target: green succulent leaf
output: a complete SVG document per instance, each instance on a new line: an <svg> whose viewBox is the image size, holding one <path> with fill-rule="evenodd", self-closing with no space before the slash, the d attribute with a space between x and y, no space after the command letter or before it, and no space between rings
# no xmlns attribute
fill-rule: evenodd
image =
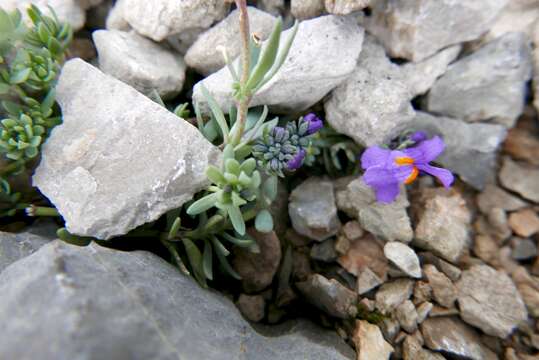
<svg viewBox="0 0 539 360"><path fill-rule="evenodd" d="M14 85L23 83L23 82L27 81L31 73L32 69L30 68L24 68L14 73L10 78L10 83Z"/></svg>
<svg viewBox="0 0 539 360"><path fill-rule="evenodd" d="M233 204L229 204L226 208L230 219L234 229L238 234L243 235L245 234L245 230L246 230L245 224L241 211L238 206L237 206Z"/></svg>
<svg viewBox="0 0 539 360"><path fill-rule="evenodd" d="M86 246L90 244L92 242L93 238L89 237L82 237L74 235L68 232L66 228L59 228L56 233L59 239L65 242L73 245L82 246Z"/></svg>
<svg viewBox="0 0 539 360"><path fill-rule="evenodd" d="M211 95L203 84L200 84L202 93L206 100L214 117L218 124L220 129L223 136L224 143L228 143L229 134L229 130L227 122L223 113L219 106L215 100Z"/></svg>
<svg viewBox="0 0 539 360"><path fill-rule="evenodd" d="M260 211L257 215L255 219L255 227L259 232L268 233L272 231L273 229L273 219L271 215L268 210L265 209Z"/></svg>
<svg viewBox="0 0 539 360"><path fill-rule="evenodd" d="M225 257L229 255L230 253L226 247L217 239L218 238L214 236L211 238L212 242L212 243L217 253L221 253Z"/></svg>
<svg viewBox="0 0 539 360"><path fill-rule="evenodd" d="M278 191L278 178L275 176L269 176L264 183L263 188L264 195L272 202L276 199Z"/></svg>
<svg viewBox="0 0 539 360"><path fill-rule="evenodd" d="M214 193L207 195L198 200L191 204L187 210L188 215L196 215L201 213L215 206L215 205L219 198L220 194L221 193Z"/></svg>
<svg viewBox="0 0 539 360"><path fill-rule="evenodd" d="M215 184L219 184L219 185L227 183L223 175L219 169L213 165L209 165L207 169L206 170L206 175L210 181L211 181Z"/></svg>
<svg viewBox="0 0 539 360"><path fill-rule="evenodd" d="M191 265L192 271L195 277L201 286L207 287L206 279L205 274L203 268L203 262L202 255L196 245L188 238L184 238L182 241L184 245L190 265Z"/></svg>
<svg viewBox="0 0 539 360"><path fill-rule="evenodd" d="M244 239L232 236L225 232L222 235L223 238L228 241L237 246L242 247L249 247L253 245L255 243L253 239L249 238Z"/></svg>
<svg viewBox="0 0 539 360"><path fill-rule="evenodd" d="M171 226L169 232L167 236L168 240L174 239L177 235L180 229L181 225L181 219L178 215L178 217L176 217Z"/></svg>
<svg viewBox="0 0 539 360"><path fill-rule="evenodd" d="M241 280L241 276L235 271L229 263L226 257L221 252L217 251L216 250L216 254L221 265L224 270L230 275L234 278L238 280Z"/></svg>
<svg viewBox="0 0 539 360"><path fill-rule="evenodd" d="M205 242L203 256L203 271L206 278L210 280L213 280L213 250L211 245L209 241L206 240Z"/></svg>
<svg viewBox="0 0 539 360"><path fill-rule="evenodd" d="M225 162L225 167L226 171L237 176L241 175L240 174L240 164L236 159L232 158L231 159L227 159Z"/></svg>

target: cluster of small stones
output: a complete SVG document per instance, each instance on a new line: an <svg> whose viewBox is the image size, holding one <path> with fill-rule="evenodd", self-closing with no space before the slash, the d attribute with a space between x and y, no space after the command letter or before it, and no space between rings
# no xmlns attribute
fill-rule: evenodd
<svg viewBox="0 0 539 360"><path fill-rule="evenodd" d="M28 235L21 238L0 237L0 294L0 320L13 336L0 338L0 357L38 359L39 350L66 349L63 357L53 352L42 353L44 358L73 358L83 345L93 357L128 356L126 348L135 343L141 358L214 358L223 351L254 359L274 358L276 349L289 349L281 358L347 359L441 359L448 358L532 360L539 351L539 129L535 107L539 109L539 95L528 104L530 79L533 93L539 94L539 3L529 0L420 1L416 0L292 0L288 9L284 0L259 0L249 8L252 29L263 40L267 38L277 17L301 19L297 37L280 72L253 99L254 105L267 104L275 114L324 108L327 124L364 146L380 144L411 128L443 136L447 149L438 161L460 178L451 190L442 189L427 177L406 188L392 205L380 205L360 177L335 179L319 177L306 179L289 192L283 186L272 210L277 221L275 231L266 235L249 229L260 249L258 255L235 248L231 264L242 277L241 292L232 297L241 314L250 321L276 325L299 312L334 328L349 347L334 337L317 342L304 340L322 332L302 327L282 338L264 338L243 330L248 326L222 296L197 291L192 282L176 280L171 291L172 268L151 254L114 252L95 246L82 250ZM55 129L43 149L43 159L33 181L58 209L73 233L105 239L122 234L177 207L206 185L204 170L208 163L219 163L221 154L188 124L147 98L156 95L171 99L184 90L187 68L206 77L192 89L194 102L202 102L201 84L205 85L226 113L230 108L231 79L221 54L224 48L232 60L238 55L237 14L223 0L116 0L38 0L36 5L49 5L76 29L91 28L93 41L78 33L70 54L88 61L70 60L60 78L58 98L64 112L64 124ZM140 315L110 317L106 302L92 298L101 291L119 304L133 303ZM36 319L24 306L43 310L35 333L26 324ZM55 317L65 319L52 338L37 330L55 325ZM29 0L7 0L3 7L24 9ZM114 270L114 287L107 280L106 266ZM47 302L39 302L39 291L51 291ZM121 324L102 347L103 335ZM31 337L35 348L20 345ZM197 328L183 328L185 318Z"/></svg>

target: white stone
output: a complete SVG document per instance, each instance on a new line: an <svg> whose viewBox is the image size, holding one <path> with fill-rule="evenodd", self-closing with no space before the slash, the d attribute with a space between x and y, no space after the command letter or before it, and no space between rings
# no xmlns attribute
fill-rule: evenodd
<svg viewBox="0 0 539 360"><path fill-rule="evenodd" d="M373 2L371 16L365 18L364 23L368 31L377 37L384 45L392 57L405 58L414 61L422 60L447 46L477 39L492 26L498 14L510 0L468 0L464 1L446 0L380 0Z"/></svg>
<svg viewBox="0 0 539 360"><path fill-rule="evenodd" d="M325 10L324 4L324 0L291 0L291 13L293 17L299 20L303 20L313 18L319 16L323 14Z"/></svg>
<svg viewBox="0 0 539 360"><path fill-rule="evenodd" d="M490 29L481 39L482 42L487 42L510 32L522 32L532 36L535 25L539 19L539 2L536 0L510 0L498 15L495 22Z"/></svg>
<svg viewBox="0 0 539 360"><path fill-rule="evenodd" d="M223 18L226 14L228 7L227 2L220 0L153 0L149 1L133 0L125 0L124 11L124 15L126 20L137 32L156 41L161 41L168 37L190 29L197 28L205 29L210 27L213 23Z"/></svg>
<svg viewBox="0 0 539 360"><path fill-rule="evenodd" d="M268 105L274 112L296 112L306 109L320 100L330 91L346 79L354 69L362 46L364 31L352 18L329 15L301 22L298 31L287 58L275 76L259 90L252 100L251 106ZM200 87L202 83L215 99L223 111L228 112L233 103L232 92L232 79L228 69L224 68L195 85L193 95L193 100L201 105L201 109L207 109ZM283 32L281 45L290 34L290 30Z"/></svg>
<svg viewBox="0 0 539 360"><path fill-rule="evenodd" d="M223 20L200 35L193 44L187 51L185 55L185 60L188 66L195 69L200 73L206 76L217 71L226 65L223 55L219 48L226 49L227 54L231 60L239 56L241 48L241 39L238 35L239 27L239 11L236 10L231 13ZM248 11L250 27L250 32L255 34L263 41L270 35L276 20L274 16L252 7L248 7Z"/></svg>
<svg viewBox="0 0 539 360"><path fill-rule="evenodd" d="M131 29L131 27L125 18L124 5L125 7L126 0L117 0L112 8L109 13L106 20L106 28L110 30L116 30L127 31Z"/></svg>
<svg viewBox="0 0 539 360"><path fill-rule="evenodd" d="M324 0L325 8L329 13L337 15L346 15L352 13L352 12L361 10L371 5L372 0Z"/></svg>
<svg viewBox="0 0 539 360"><path fill-rule="evenodd" d="M145 95L149 95L155 90L163 99L172 98L181 91L185 78L186 67L180 55L173 52L164 47L133 32L124 32L116 30L99 30L92 33L95 45L99 55L99 67L103 72L116 78L126 83Z"/></svg>
<svg viewBox="0 0 539 360"><path fill-rule="evenodd" d="M415 278L421 278L422 274L418 256L416 254L410 247L402 243L398 242L387 242L384 247L384 254L388 260L389 260L402 271L409 276Z"/></svg>
<svg viewBox="0 0 539 360"><path fill-rule="evenodd" d="M43 147L41 162L35 172L33 179L34 184L56 207L66 222L67 230L74 234L105 239L124 234L138 226L156 219L169 210L177 208L192 198L193 194L209 184L204 172L209 164L220 164L220 151L206 140L195 127L176 116L127 85L105 74L79 59L72 59L64 65L57 88L57 99L63 111L63 123L55 128Z"/></svg>
<svg viewBox="0 0 539 360"><path fill-rule="evenodd" d="M452 64L445 74L435 82L429 94L427 108L431 112L458 118L471 122L485 120L493 121L509 127L514 126L517 118L524 110L527 82L531 79L532 71L531 50L528 36L522 33L509 33L488 43L473 53Z"/></svg>

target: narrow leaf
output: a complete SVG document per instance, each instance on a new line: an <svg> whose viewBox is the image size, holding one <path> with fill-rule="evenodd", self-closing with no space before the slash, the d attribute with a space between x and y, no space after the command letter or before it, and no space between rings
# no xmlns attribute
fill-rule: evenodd
<svg viewBox="0 0 539 360"><path fill-rule="evenodd" d="M225 118L224 114L215 100L210 94L204 85L200 84L202 92L207 101L212 113L216 120L221 130L223 137L224 143L228 143L229 131L228 125Z"/></svg>
<svg viewBox="0 0 539 360"><path fill-rule="evenodd" d="M176 237L181 226L181 218L178 216L173 222L168 234L167 238L170 240Z"/></svg>
<svg viewBox="0 0 539 360"><path fill-rule="evenodd" d="M245 224L240 210L239 207L231 204L227 206L227 211L234 229L238 234L243 235L245 234Z"/></svg>
<svg viewBox="0 0 539 360"><path fill-rule="evenodd" d="M207 287L206 279L204 274L202 260L202 255L199 250L193 242L190 239L186 238L182 239L187 255L187 256L195 277L201 286Z"/></svg>
<svg viewBox="0 0 539 360"><path fill-rule="evenodd" d="M230 253L222 243L214 236L211 238L213 245L217 253L221 253L225 257L229 255Z"/></svg>
<svg viewBox="0 0 539 360"><path fill-rule="evenodd" d="M213 207L215 207L214 206L218 199L219 193L214 193L205 196L191 204L187 210L188 215L196 215L201 213Z"/></svg>
<svg viewBox="0 0 539 360"><path fill-rule="evenodd" d="M222 234L223 238L228 241L237 246L242 247L248 247L252 245L253 245L254 241L253 239L242 239L232 236L226 232Z"/></svg>
<svg viewBox="0 0 539 360"><path fill-rule="evenodd" d="M241 280L241 276L232 268L227 259L223 254L218 251L216 253L220 263L224 270L234 278L238 280Z"/></svg>
<svg viewBox="0 0 539 360"><path fill-rule="evenodd" d="M209 241L206 240L205 243L203 257L203 271L206 278L210 280L213 280L213 252L212 247Z"/></svg>

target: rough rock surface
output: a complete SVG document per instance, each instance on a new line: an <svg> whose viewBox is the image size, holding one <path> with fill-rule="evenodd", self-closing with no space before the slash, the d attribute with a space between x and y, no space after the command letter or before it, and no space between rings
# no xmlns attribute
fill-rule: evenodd
<svg viewBox="0 0 539 360"><path fill-rule="evenodd" d="M112 8L108 14L106 21L106 29L112 30L129 31L131 27L125 18L124 5L125 7L126 0L117 0Z"/></svg>
<svg viewBox="0 0 539 360"><path fill-rule="evenodd" d="M301 22L298 31L287 58L278 72L272 79L262 87L252 99L251 106L267 105L273 110L279 112L296 112L306 109L320 100L329 92L347 78L354 69L362 47L364 31L352 18L329 15ZM232 79L228 69L224 68L196 84L194 88L193 98L195 102L201 103L201 110L207 108L200 88L201 84L205 86L223 110L228 112L233 101L232 94ZM287 39L290 34L290 30L283 32L282 39Z"/></svg>
<svg viewBox="0 0 539 360"><path fill-rule="evenodd" d="M421 269L418 258L415 252L408 246L402 243L398 242L388 242L384 247L384 253L385 257L389 260L395 265L402 271L409 276L415 278L421 278L422 274Z"/></svg>
<svg viewBox="0 0 539 360"><path fill-rule="evenodd" d="M266 328L267 336L263 336L253 330L230 301L221 295L202 289L191 278L183 276L173 267L151 253L139 251L127 252L112 250L93 244L87 247L77 247L56 241L43 247L35 253L11 265L0 274L0 317L4 331L12 335L0 337L0 359L69 360L83 357L94 359L156 359L160 360L185 359L222 360L224 354L231 359L245 358L262 360L275 358L276 353L288 359L307 358L320 360L333 359L352 359L353 353L336 335L322 331L308 323L300 322L281 328Z"/></svg>
<svg viewBox="0 0 539 360"><path fill-rule="evenodd" d="M220 46L225 49L230 60L234 59L240 54L241 44L241 40L238 34L238 22L239 14L238 10L235 10L223 20L198 36L196 40L187 51L185 55L185 62L191 68L206 76L217 71L226 65ZM248 10L250 26L250 32L256 34L261 40L265 40L270 34L273 28L276 17L250 6Z"/></svg>
<svg viewBox="0 0 539 360"><path fill-rule="evenodd" d="M539 3L535 0L510 0L504 8L500 12L494 24L490 28L488 32L481 39L481 41L486 42L501 36L509 32L522 32L532 36L534 26L539 18Z"/></svg>
<svg viewBox="0 0 539 360"><path fill-rule="evenodd" d="M361 295L368 292L373 289L377 287L383 283L382 279L368 267L365 267L359 274L357 277L356 290Z"/></svg>
<svg viewBox="0 0 539 360"><path fill-rule="evenodd" d="M363 320L357 320L352 340L355 343L357 351L357 360L372 360L376 359L383 360L389 360L391 354L394 350L392 346L387 342L385 340L378 326Z"/></svg>
<svg viewBox="0 0 539 360"><path fill-rule="evenodd" d="M506 211L514 211L522 208L528 205L522 200L518 197L511 194L501 188L491 184L488 184L481 193L478 194L477 199L477 203L480 209L484 214L488 214L493 208L498 208L502 209Z"/></svg>
<svg viewBox="0 0 539 360"><path fill-rule="evenodd" d="M435 301L439 304L447 308L452 308L457 298L457 289L448 277L437 269L434 265L428 264L424 266L424 272L432 289L432 294Z"/></svg>
<svg viewBox="0 0 539 360"><path fill-rule="evenodd" d="M437 117L424 112L417 112L416 116L410 124L410 128L426 131L429 136L440 135L444 140L446 147L444 151L436 161L446 168L459 175L462 180L478 189L482 189L486 183L495 179L496 161L497 152L507 133L502 125L477 123L470 124L461 120L444 117ZM473 162L474 166L470 166Z"/></svg>
<svg viewBox="0 0 539 360"><path fill-rule="evenodd" d="M336 234L340 227L340 222L337 216L337 209L335 199L333 184L330 180L319 178L309 178L294 189L290 196L288 208L289 214L294 230L300 234L318 241L322 241Z"/></svg>
<svg viewBox="0 0 539 360"><path fill-rule="evenodd" d="M261 291L270 285L277 271L282 255L279 239L274 232L266 233L259 232L254 229L248 229L248 234L255 239L260 249L260 253L253 253L244 248L238 247L233 248L235 256L233 260L233 265L235 269L242 278L242 284L245 291L249 293Z"/></svg>
<svg viewBox="0 0 539 360"><path fill-rule="evenodd" d="M411 63L401 66L394 63L387 57L383 48L373 37L367 35L357 66L352 75L332 92L330 97L325 103L325 108L328 121L336 130L353 138L356 142L368 146L386 142L408 126L415 114L410 102L412 98L427 91L441 74L445 72L450 62L454 60L460 51L460 47L456 46L445 49L429 58L417 63Z"/></svg>
<svg viewBox="0 0 539 360"><path fill-rule="evenodd" d="M483 344L477 332L472 328L468 326L458 319L451 317L437 317L435 318L429 318L421 324L421 331L425 341L425 345L430 349L436 351L442 351L453 356L468 358L475 360L494 360L499 358Z"/></svg>
<svg viewBox="0 0 539 360"><path fill-rule="evenodd" d="M0 232L0 273L11 264L20 259L30 255L46 244L52 240L42 236L32 234L27 232L15 234L14 233Z"/></svg>
<svg viewBox="0 0 539 360"><path fill-rule="evenodd" d="M358 277L368 266L380 279L385 280L388 266L387 260L384 256L382 247L372 235L366 235L365 237L356 240L351 243L347 252L338 259L339 264L350 273Z"/></svg>
<svg viewBox="0 0 539 360"><path fill-rule="evenodd" d="M419 61L450 45L477 39L490 28L502 8L507 4L510 0L482 0L464 1L442 0L438 1L418 0L381 0L373 2L372 15L364 21L366 28L382 42L392 57L403 58L414 61Z"/></svg>
<svg viewBox="0 0 539 360"><path fill-rule="evenodd" d="M406 360L446 360L442 355L428 350L423 348L420 342L413 336L408 335L403 343L403 359Z"/></svg>
<svg viewBox="0 0 539 360"><path fill-rule="evenodd" d="M236 304L241 313L249 320L255 322L262 320L265 314L265 301L262 295L254 295L252 296L244 294L241 294L237 300Z"/></svg>
<svg viewBox="0 0 539 360"><path fill-rule="evenodd" d="M105 74L79 59L73 59L64 65L57 88L57 99L63 111L63 124L56 127L43 147L41 162L33 177L34 184L56 207L65 220L68 231L74 234L106 239L123 234L140 225L154 220L167 211L180 206L208 184L204 171L210 163L217 164L220 160L220 151L206 140L197 129L144 96L129 86Z"/></svg>
<svg viewBox="0 0 539 360"><path fill-rule="evenodd" d="M49 7L53 8L60 21L69 23L75 31L81 29L84 25L86 18L84 10L78 0L2 0L1 5L3 9L9 11L17 9L23 14L25 19L30 23L30 20L26 14L26 9L32 4L36 6L47 15L51 15Z"/></svg>
<svg viewBox="0 0 539 360"><path fill-rule="evenodd" d="M539 217L536 212L529 208L523 209L513 213L509 216L509 224L514 232L518 235L524 237L529 237L533 235L539 231Z"/></svg>
<svg viewBox="0 0 539 360"><path fill-rule="evenodd" d="M435 254L451 262L457 261L463 251L469 244L470 240L469 236L471 217L470 211L467 207L464 200L460 194L454 190L448 191L442 188L437 189L425 189L422 195L421 203L422 204L422 213L417 224L414 241L414 245L424 249L432 251Z"/></svg>
<svg viewBox="0 0 539 360"><path fill-rule="evenodd" d="M490 120L511 127L515 124L517 117L523 112L525 101L527 81L531 79L532 71L531 50L528 37L521 33L509 33L488 43L475 52L463 58L452 64L443 76L435 82L429 93L427 106L429 111L463 119L470 122L484 120Z"/></svg>
<svg viewBox="0 0 539 360"><path fill-rule="evenodd" d="M461 278L457 284L458 292L458 301L461 318L468 323L479 328L487 334L503 338L507 337L519 323L527 320L527 311L522 299L513 282L505 272L499 271L485 265L477 265L463 272Z"/></svg>
<svg viewBox="0 0 539 360"><path fill-rule="evenodd" d="M395 202L388 204L382 204L377 201L373 190L363 182L362 178L358 178L348 183L348 185L336 193L337 207L341 210L347 213L350 217L358 219L363 229L387 241L395 241L410 242L413 237L413 232L408 214L406 210L409 205L406 193L403 188Z"/></svg>
<svg viewBox="0 0 539 360"><path fill-rule="evenodd" d="M384 314L388 314L405 301L410 298L413 290L414 284L413 280L403 278L391 281L384 284L377 292L375 296L377 309L381 311Z"/></svg>
<svg viewBox="0 0 539 360"><path fill-rule="evenodd" d="M414 305L410 300L406 300L396 308L395 312L395 316L398 321L400 325L406 332L411 333L417 330L418 318L418 314Z"/></svg>
<svg viewBox="0 0 539 360"><path fill-rule="evenodd" d="M290 5L290 10L293 17L299 20L303 20L313 18L319 16L323 14L325 9L324 4L324 0L291 0Z"/></svg>
<svg viewBox="0 0 539 360"><path fill-rule="evenodd" d="M133 32L124 32L116 30L101 30L91 33L99 55L99 67L101 71L116 78L133 87L140 92L146 95L150 94L155 90L164 100L173 97L181 91L185 78L186 67L179 54L173 52Z"/></svg>
<svg viewBox="0 0 539 360"><path fill-rule="evenodd" d="M503 160L501 169L499 175L500 182L505 188L519 194L526 199L539 203L539 169L525 166L515 162L506 156Z"/></svg>
<svg viewBox="0 0 539 360"><path fill-rule="evenodd" d="M325 8L329 13L337 15L346 15L352 13L352 12L361 10L371 5L372 0L324 0Z"/></svg>
<svg viewBox="0 0 539 360"><path fill-rule="evenodd" d="M139 33L156 41L161 41L170 36L194 29L204 29L209 28L214 22L223 18L226 14L228 6L224 1L218 0L188 0L184 1L168 0L153 0L149 2L136 0L125 0L123 10L126 21Z"/></svg>
<svg viewBox="0 0 539 360"><path fill-rule="evenodd" d="M295 283L300 291L306 298L312 304L328 314L340 318L347 318L354 314L355 307L357 302L357 294L344 286L334 279L328 279L319 274L312 274L306 281Z"/></svg>

